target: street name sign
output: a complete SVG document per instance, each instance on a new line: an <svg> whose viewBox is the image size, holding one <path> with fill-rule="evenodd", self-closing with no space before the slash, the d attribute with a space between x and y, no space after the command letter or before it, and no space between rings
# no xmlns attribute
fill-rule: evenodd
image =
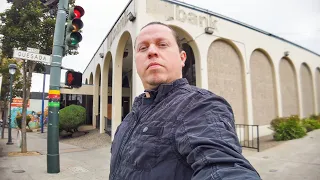
<svg viewBox="0 0 320 180"><path fill-rule="evenodd" d="M16 58L28 60L41 62L46 64L50 64L51 62L51 56L47 55L41 54L30 52L18 50L14 50L13 57Z"/></svg>

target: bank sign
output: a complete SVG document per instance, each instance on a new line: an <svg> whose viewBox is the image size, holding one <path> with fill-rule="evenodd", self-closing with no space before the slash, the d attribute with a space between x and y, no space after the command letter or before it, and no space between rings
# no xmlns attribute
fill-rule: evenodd
<svg viewBox="0 0 320 180"><path fill-rule="evenodd" d="M196 9L187 8L182 6L177 2L174 3L172 0L161 0L163 1L155 0L147 0L146 3L146 13L161 21L177 21L195 26L202 28L210 27L210 28L218 30L217 29L217 25L219 20L220 19L208 13L205 13ZM172 24L171 22L168 24Z"/></svg>
<svg viewBox="0 0 320 180"><path fill-rule="evenodd" d="M184 9L177 5L175 7L174 19L184 23L187 22L192 25L198 26L201 27L210 27L214 29L217 29L217 19L214 19L216 18L212 16L202 15L198 14L191 11L186 11L185 7Z"/></svg>

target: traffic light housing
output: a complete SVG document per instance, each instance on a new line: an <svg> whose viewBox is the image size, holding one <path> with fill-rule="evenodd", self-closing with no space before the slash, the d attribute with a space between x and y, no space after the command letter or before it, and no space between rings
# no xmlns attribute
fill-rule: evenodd
<svg viewBox="0 0 320 180"><path fill-rule="evenodd" d="M82 40L82 36L80 32L80 31L83 27L83 23L81 19L85 12L83 8L80 6L75 6L71 8L69 12L68 21L66 29L66 38L65 36L66 50L68 50L77 49L79 46L79 44Z"/></svg>
<svg viewBox="0 0 320 180"><path fill-rule="evenodd" d="M78 88L82 86L82 73L68 70L66 73L65 78L65 85L76 88Z"/></svg>

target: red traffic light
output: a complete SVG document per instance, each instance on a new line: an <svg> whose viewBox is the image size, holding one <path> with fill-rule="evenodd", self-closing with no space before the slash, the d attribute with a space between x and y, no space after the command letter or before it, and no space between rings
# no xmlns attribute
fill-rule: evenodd
<svg viewBox="0 0 320 180"><path fill-rule="evenodd" d="M65 81L65 85L72 87L78 88L82 86L82 73L73 71L68 71L66 72Z"/></svg>
<svg viewBox="0 0 320 180"><path fill-rule="evenodd" d="M79 19L83 16L85 12L83 8L80 6L77 6L73 7L70 11L71 16L69 17L72 19L76 18Z"/></svg>
<svg viewBox="0 0 320 180"><path fill-rule="evenodd" d="M81 18L81 14L79 10L76 9L74 10L75 18Z"/></svg>

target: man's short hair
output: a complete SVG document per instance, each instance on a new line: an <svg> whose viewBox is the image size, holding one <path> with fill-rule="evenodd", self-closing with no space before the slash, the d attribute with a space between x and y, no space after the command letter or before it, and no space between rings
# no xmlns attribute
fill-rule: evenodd
<svg viewBox="0 0 320 180"><path fill-rule="evenodd" d="M140 31L146 27L152 25L160 25L164 26L168 28L172 31L172 34L175 39L179 49L179 51L182 51L183 50L182 45L182 43L180 39L179 38L178 34L173 28L168 25L161 22L160 22L155 21L151 22L147 24L143 27L140 30Z"/></svg>

